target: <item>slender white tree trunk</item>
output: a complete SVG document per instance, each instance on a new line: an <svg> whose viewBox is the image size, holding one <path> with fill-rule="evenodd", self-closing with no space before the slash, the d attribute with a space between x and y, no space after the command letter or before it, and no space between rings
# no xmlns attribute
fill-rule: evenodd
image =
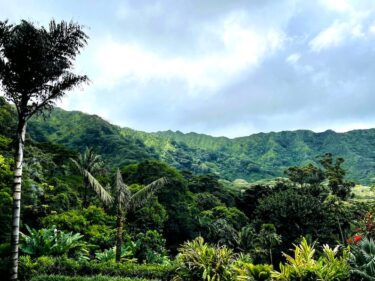
<svg viewBox="0 0 375 281"><path fill-rule="evenodd" d="M21 204L21 187L22 179L23 157L26 128L26 120L19 120L17 132L17 143L15 157L14 179L13 192L13 218L12 223L11 246L11 269L10 280L18 280L18 259L19 237L20 216Z"/></svg>

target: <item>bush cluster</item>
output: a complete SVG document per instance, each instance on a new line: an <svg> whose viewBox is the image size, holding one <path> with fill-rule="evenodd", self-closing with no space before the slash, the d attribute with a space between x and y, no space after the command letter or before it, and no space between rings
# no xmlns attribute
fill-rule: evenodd
<svg viewBox="0 0 375 281"><path fill-rule="evenodd" d="M170 280L174 274L176 267L172 265L134 264L135 263L128 263L126 264L111 262L78 261L65 257L55 257L45 256L34 259L31 259L30 256L22 256L20 259L20 280L29 280L33 276L51 274L73 276L87 276L104 275L124 277L153 279L166 280Z"/></svg>
<svg viewBox="0 0 375 281"><path fill-rule="evenodd" d="M40 275L32 278L30 281L157 281L156 279L154 280L139 278L131 278L115 277L100 275L94 277L82 276L77 276L71 277L73 276L53 275Z"/></svg>

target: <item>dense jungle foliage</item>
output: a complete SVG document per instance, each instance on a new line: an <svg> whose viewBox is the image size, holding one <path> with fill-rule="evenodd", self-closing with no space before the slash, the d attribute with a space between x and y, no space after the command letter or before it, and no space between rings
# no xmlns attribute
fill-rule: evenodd
<svg viewBox="0 0 375 281"><path fill-rule="evenodd" d="M108 280L346 280L375 280L375 219L372 214L375 209L371 200L360 201L351 193L355 183L347 179L346 174L371 179L371 130L339 134L329 132L318 134L303 131L255 136L232 140L190 134L186 135L169 132L150 134L115 127L98 117L56 109L44 120L42 116L33 120L27 137L23 194L20 275L21 280L103 281ZM115 194L114 185L117 167L133 195L155 180L165 177L168 181L137 208L133 208L125 214L120 263L116 263L116 204L103 204L100 196L87 184L72 160L79 161L79 156L88 152L87 147L92 148L97 157L97 168L91 170L93 175L109 194ZM12 141L16 121L13 107L0 97L0 221L2 228L0 234L1 274L6 275L11 227L13 146ZM266 170L283 170L284 177L273 181L255 184L242 183L241 188L228 181L223 182L220 176L228 175L227 179L247 174L250 178L249 163L241 158L252 157L268 168L259 168L256 178L263 176ZM367 175L352 163L363 161L368 170ZM331 149L334 153L315 154L317 147ZM287 150L289 146L299 150L304 147L305 154ZM346 150L346 159L336 156L336 152ZM225 175L224 168L230 166L231 170ZM354 149L354 139L358 139L358 146ZM282 175L276 171L268 176ZM339 145L346 140L347 145Z"/></svg>
<svg viewBox="0 0 375 281"><path fill-rule="evenodd" d="M375 170L375 129L357 130L344 133L337 133L330 131L319 133L303 130L272 133L260 133L245 137L230 139L223 137L215 137L194 133L185 134L171 131L148 133L115 126L95 115L88 115L77 111L69 112L57 108L53 110L49 118L45 119L41 116L33 119L29 126L30 135L37 141L61 144L71 149L81 151L87 146L94 147L107 163L115 166L133 163L147 159L161 160L180 170L187 170L197 174L217 174L220 178L229 180L244 179L251 182L263 179L270 179L281 176L286 169L291 166L303 166L309 164L318 165L317 156L328 152L346 159L344 166L350 179L363 184L371 184L375 182L373 171Z"/></svg>

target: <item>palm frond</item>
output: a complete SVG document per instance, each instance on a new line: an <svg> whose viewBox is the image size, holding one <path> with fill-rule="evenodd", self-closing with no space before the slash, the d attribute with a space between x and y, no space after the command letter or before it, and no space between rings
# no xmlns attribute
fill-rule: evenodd
<svg viewBox="0 0 375 281"><path fill-rule="evenodd" d="M131 198L129 206L131 210L133 210L140 207L144 205L151 196L168 182L167 178L163 177L151 183L134 194Z"/></svg>
<svg viewBox="0 0 375 281"><path fill-rule="evenodd" d="M79 160L81 167L82 167L91 173L93 173L97 172L102 169L103 163L99 155L97 155L92 147L86 147L85 151L80 155Z"/></svg>
<svg viewBox="0 0 375 281"><path fill-rule="evenodd" d="M83 174L83 170L79 162L78 163L75 159L71 158L70 159L70 160L81 174Z"/></svg>
<svg viewBox="0 0 375 281"><path fill-rule="evenodd" d="M88 182L90 187L95 191L103 203L108 204L112 203L113 202L113 198L112 197L104 187L96 180L94 176L90 175L92 174L86 170L83 170L83 174L85 178L86 178Z"/></svg>
<svg viewBox="0 0 375 281"><path fill-rule="evenodd" d="M125 209L129 208L129 204L131 197L131 193L129 188L123 181L121 173L119 169L117 169L116 178L115 188L116 200L117 208L120 209Z"/></svg>

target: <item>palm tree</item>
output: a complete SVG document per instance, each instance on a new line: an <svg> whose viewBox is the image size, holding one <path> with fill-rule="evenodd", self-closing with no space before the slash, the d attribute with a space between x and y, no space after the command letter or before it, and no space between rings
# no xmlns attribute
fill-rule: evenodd
<svg viewBox="0 0 375 281"><path fill-rule="evenodd" d="M116 262L120 262L121 256L122 239L123 231L123 224L125 220L127 212L136 210L144 205L155 192L167 183L167 178L161 178L144 187L132 195L129 188L123 181L122 176L118 168L116 175L116 181L114 190L115 196L115 206L117 215L117 219L116 250Z"/></svg>
<svg viewBox="0 0 375 281"><path fill-rule="evenodd" d="M103 164L101 160L99 155L95 154L93 148L86 148L84 152L78 156L78 160L70 159L73 163L83 178L83 183L84 191L83 198L84 196L83 205L84 207L88 207L89 202L88 198L88 194L90 189L94 190L102 201L106 204L111 203L112 199L110 195L106 189L99 184L93 175L101 170L102 170Z"/></svg>
<svg viewBox="0 0 375 281"><path fill-rule="evenodd" d="M154 193L167 183L167 179L163 177L154 181L133 194L131 193L130 189L123 181L120 170L117 169L115 184L113 189L114 193L114 199L91 173L82 167L82 165L73 159L71 159L80 170L81 174L86 178L89 187L90 187L95 191L103 202L108 204L113 203L116 210L117 219L116 220L116 262L120 262L121 255L123 228L124 223L127 213L143 206L150 198ZM80 158L84 158L82 155Z"/></svg>
<svg viewBox="0 0 375 281"><path fill-rule="evenodd" d="M336 221L339 230L341 241L344 245L345 239L343 230L341 225L342 225L340 218L345 217L345 207L344 202L339 196L332 194L330 195L329 195L325 201L325 202L327 206L334 216L334 218Z"/></svg>
<svg viewBox="0 0 375 281"><path fill-rule="evenodd" d="M259 233L259 241L262 248L268 250L269 260L270 264L273 264L273 256L272 252L274 248L282 243L281 235L277 234L275 226L272 224L263 224Z"/></svg>
<svg viewBox="0 0 375 281"><path fill-rule="evenodd" d="M11 280L18 280L18 258L22 176L24 148L27 122L34 114L52 109L56 101L65 95L67 91L88 80L87 76L76 75L72 71L76 57L87 43L88 36L83 31L83 27L77 24L64 22L58 23L51 21L48 29L36 26L32 23L24 20L18 25L12 25L7 22L0 22L0 85L7 100L14 103L17 111L18 122L15 140L15 157L13 195L13 213L11 243Z"/></svg>

